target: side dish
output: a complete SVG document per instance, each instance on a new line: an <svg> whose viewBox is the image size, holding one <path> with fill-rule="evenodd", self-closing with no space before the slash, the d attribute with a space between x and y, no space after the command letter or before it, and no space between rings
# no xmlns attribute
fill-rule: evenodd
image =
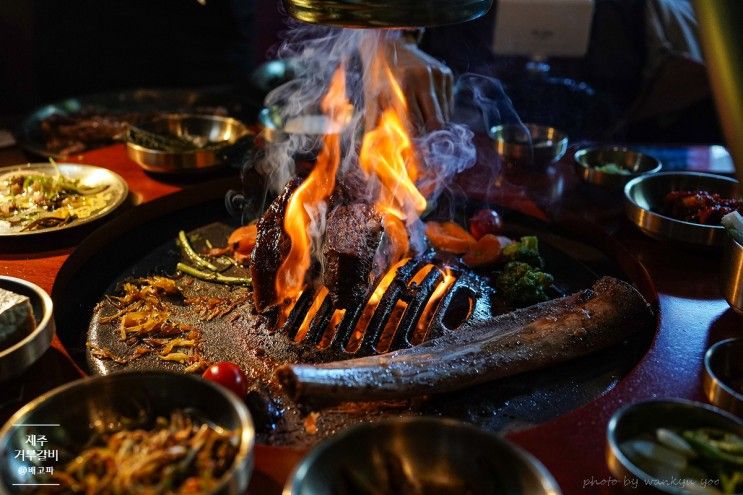
<svg viewBox="0 0 743 495"><path fill-rule="evenodd" d="M743 212L743 201L736 199L722 197L720 194L700 190L696 191L671 191L664 198L662 213L676 219L706 225L720 225L722 217L734 211Z"/></svg>
<svg viewBox="0 0 743 495"><path fill-rule="evenodd" d="M55 173L46 173L39 170L21 170L10 172L0 176L0 223L4 222L12 229L22 232L39 230L66 225L76 220L88 218L109 206L110 195L108 184L100 184L93 186L82 184L80 180L65 176L54 161L50 160Z"/></svg>
<svg viewBox="0 0 743 495"><path fill-rule="evenodd" d="M43 487L37 493L112 494L199 494L212 493L219 484L220 480L233 464L237 451L238 437L236 433L211 424L201 424L181 411L175 410L169 418L158 417L153 428L124 428L119 431L100 433L62 469L55 470L49 483L60 483L55 487Z"/></svg>

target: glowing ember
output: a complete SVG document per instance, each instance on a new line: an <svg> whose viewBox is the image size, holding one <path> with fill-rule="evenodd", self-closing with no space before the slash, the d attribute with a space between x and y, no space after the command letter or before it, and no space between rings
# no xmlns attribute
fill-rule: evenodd
<svg viewBox="0 0 743 495"><path fill-rule="evenodd" d="M439 283L427 303L417 324L416 330L411 340L414 345L423 341L427 332L433 314L433 310L437 307L439 302L456 280L456 278L451 270L447 267L443 267L442 276L443 274L443 281ZM438 267L437 269L441 271Z"/></svg>

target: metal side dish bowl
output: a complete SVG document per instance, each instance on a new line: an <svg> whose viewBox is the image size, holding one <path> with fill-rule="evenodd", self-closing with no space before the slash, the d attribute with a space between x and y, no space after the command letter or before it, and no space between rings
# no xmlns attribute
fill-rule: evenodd
<svg viewBox="0 0 743 495"><path fill-rule="evenodd" d="M130 127L127 132L127 155L145 170L152 173L173 174L216 168L224 164L223 154L225 150L252 133L243 123L233 118L214 115L171 114L162 116L148 123Z"/></svg>
<svg viewBox="0 0 743 495"><path fill-rule="evenodd" d="M739 441L743 440L743 421L727 412L706 404L679 399L665 399L640 402L622 407L614 413L607 426L606 459L610 471L624 486L641 489L639 493L664 493L678 495L693 493L722 493L724 480L720 470L714 474L709 469L710 455L718 455L716 437L723 434L737 437ZM724 464L725 473L729 470L740 471L740 466ZM719 491L704 491L712 488ZM714 450L709 446L715 444Z"/></svg>
<svg viewBox="0 0 743 495"><path fill-rule="evenodd" d="M743 315L743 245L731 236L728 235L725 241L721 274L720 278L722 291L725 298L729 305L739 314Z"/></svg>
<svg viewBox="0 0 743 495"><path fill-rule="evenodd" d="M535 124L507 124L496 126L490 129L489 134L494 143L497 154L507 164L517 166L525 166L544 167L557 161L565 154L568 144L568 136L557 128Z"/></svg>
<svg viewBox="0 0 743 495"><path fill-rule="evenodd" d="M31 401L12 416L0 431L0 494L28 493L29 484L49 483L63 484L64 478L56 476L74 459L84 463L83 452L95 446L108 445L106 438L132 431L134 435L119 441L131 442L126 450L107 447L116 463L116 472L128 472L131 477L140 476L137 488L143 490L155 483L143 473L135 473L137 465L122 459L138 448L144 448L145 441L156 442L148 433L157 429L157 435L164 436L167 430L173 441L168 440L169 452L173 459L182 461L184 455L193 457L192 462L198 467L196 460L201 453L207 455L214 469L220 469L221 477L209 480L207 493L241 494L246 492L252 469L255 437L253 422L245 404L225 388L194 375L165 372L126 372L77 380L53 390ZM149 447L150 463L159 470L157 482L161 484L171 473L174 480L200 476L205 473L177 472L183 467L170 460L150 454L163 448L156 445ZM19 464L16 454L30 449L28 438L38 439L43 435L44 444L34 448L54 453L44 461L38 455ZM20 464L28 467L55 466L53 475L40 474L38 469L19 469ZM214 449L198 452L209 440ZM111 475L96 470L98 478ZM116 483L128 483L124 477L116 479ZM217 444L211 433L224 441ZM186 432L193 443L185 444Z"/></svg>
<svg viewBox="0 0 743 495"><path fill-rule="evenodd" d="M42 289L33 283L17 278L6 276L0 276L0 288L7 290L16 294L28 297L33 311L35 326L31 332L21 340L6 348L0 347L0 388L2 382L20 374L35 362L49 347L55 332L55 325L53 315L53 304L49 295Z"/></svg>
<svg viewBox="0 0 743 495"><path fill-rule="evenodd" d="M613 189L621 189L630 180L641 175L660 172L662 166L660 161L649 155L621 146L600 146L581 149L574 154L577 174L586 182Z"/></svg>
<svg viewBox="0 0 743 495"><path fill-rule="evenodd" d="M722 245L727 235L722 225L704 224L681 220L661 213L664 209L664 201L668 193L676 191L703 191L713 194L718 194L725 198L740 198L740 188L737 180L723 176L696 172L662 172L640 176L629 181L624 188L625 200L625 208L628 218L647 235L657 240L670 241L687 246L718 247Z"/></svg>
<svg viewBox="0 0 743 495"><path fill-rule="evenodd" d="M706 353L704 359L704 366L703 385L706 396L711 403L719 407L739 416L743 416L743 338L722 340L711 346Z"/></svg>
<svg viewBox="0 0 743 495"><path fill-rule="evenodd" d="M497 493L533 495L559 495L559 487L544 466L530 454L492 434L481 431L471 425L448 419L418 417L392 420L355 426L329 439L314 449L301 461L284 488L284 495L326 495L346 493L366 493L455 494L468 493L474 495Z"/></svg>

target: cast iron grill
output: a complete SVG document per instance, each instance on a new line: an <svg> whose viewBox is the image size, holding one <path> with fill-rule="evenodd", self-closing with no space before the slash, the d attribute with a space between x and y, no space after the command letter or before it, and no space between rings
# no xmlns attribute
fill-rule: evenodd
<svg viewBox="0 0 743 495"><path fill-rule="evenodd" d="M392 332L389 347L385 352L407 348L413 346L412 337L418 328L427 305L439 285L444 282L443 265L434 259L433 252L410 260L398 269L362 328L362 336L359 344L350 350L349 344L364 314L377 287L373 285L364 296L359 297L350 304L334 329L330 329L336 308L328 294L309 287L303 291L292 308L281 330L293 342L317 347L324 341L329 343L322 348L322 352L340 358L358 357L381 353L378 349L378 344L394 313L399 302L405 302L405 307ZM446 265L455 280L431 309L428 326L424 330L423 341L433 339L448 328L443 324L444 316L454 299L458 300L459 316L457 320L464 321L477 304L485 304L479 280L472 273ZM303 336L296 339L312 306L320 305L311 319ZM417 274L430 265L434 266L419 282L413 281ZM328 331L332 332L331 336L326 335ZM322 297L322 302L315 300Z"/></svg>

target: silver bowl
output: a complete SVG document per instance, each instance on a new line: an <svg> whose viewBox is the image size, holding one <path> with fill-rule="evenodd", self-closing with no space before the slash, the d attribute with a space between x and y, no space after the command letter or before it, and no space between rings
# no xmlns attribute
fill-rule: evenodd
<svg viewBox="0 0 743 495"><path fill-rule="evenodd" d="M721 286L724 297L730 306L739 314L743 314L743 245L735 240L732 236L728 235L725 244L721 276Z"/></svg>
<svg viewBox="0 0 743 495"><path fill-rule="evenodd" d="M497 493L512 494L560 494L559 487L544 466L531 455L494 435L482 431L470 425L449 419L410 417L355 426L329 439L311 451L299 464L285 486L283 495L328 495L340 493L356 493L359 486L364 485L381 491L394 469L389 463L398 461L409 481L438 487L437 493L460 493L464 485L470 487L473 494Z"/></svg>
<svg viewBox="0 0 743 495"><path fill-rule="evenodd" d="M495 142L495 148L498 155L508 164L518 166L531 166L540 167L549 165L559 160L566 153L568 142L568 136L557 128L533 124L507 124L496 126L490 129L489 135Z"/></svg>
<svg viewBox="0 0 743 495"><path fill-rule="evenodd" d="M328 135L337 134L343 131L343 127L336 124L327 116L320 114L313 114L301 115L286 119L281 118L279 109L275 107L264 107L259 113L258 119L262 129L261 133L265 140L270 143L276 143L293 136L304 136L308 138L315 138L318 144L321 144L321 137Z"/></svg>
<svg viewBox="0 0 743 495"><path fill-rule="evenodd" d="M33 331L22 340L7 348L0 348L0 382L18 375L32 365L49 347L55 332L55 325L53 315L53 304L49 295L42 289L33 283L17 278L6 276L0 276L0 288L28 297L33 309L36 326Z"/></svg>
<svg viewBox="0 0 743 495"><path fill-rule="evenodd" d="M151 122L137 126L132 126L127 132L127 155L145 170L153 173L174 174L214 168L223 165L222 151L250 133L249 129L238 120L229 117L210 115L171 114L159 117ZM151 138L166 137L186 138L214 146L209 148L180 151L165 151L150 144Z"/></svg>
<svg viewBox="0 0 743 495"><path fill-rule="evenodd" d="M743 421L724 411L709 405L680 399L666 399L640 402L623 407L614 413L608 424L607 432L606 458L609 469L613 475L627 486L630 479L634 481L647 492L680 495L689 494L671 480L660 480L652 476L633 463L625 454L620 447L623 442L647 433L652 433L659 428L680 429L688 429L704 427L715 427L743 435Z"/></svg>
<svg viewBox="0 0 743 495"><path fill-rule="evenodd" d="M659 213L663 206L663 200L668 192L682 190L702 190L728 197L740 197L740 188L737 180L717 175L694 172L661 172L641 176L631 180L626 185L624 191L626 212L630 220L649 236L659 240L669 240L688 245L703 246L721 246L727 234L721 225L706 225L675 219Z"/></svg>
<svg viewBox="0 0 743 495"><path fill-rule="evenodd" d="M703 388L708 399L711 403L736 415L743 416L743 338L722 340L711 346L705 354L704 363Z"/></svg>
<svg viewBox="0 0 743 495"><path fill-rule="evenodd" d="M614 189L621 189L630 180L641 175L660 172L662 166L660 161L649 155L621 146L598 146L579 150L574 155L577 174L586 182ZM614 164L618 167L629 172L625 174L606 172L598 168L610 164Z"/></svg>
<svg viewBox="0 0 743 495"><path fill-rule="evenodd" d="M24 493L27 487L18 485L39 482L36 474L20 472L16 452L28 449L27 439L29 435L45 435L47 442L42 449L58 451L58 460L25 462L30 465L55 465L59 470L88 443L96 432L121 429L122 418L153 420L160 416L169 416L171 412L178 409L221 427L239 432L239 446L233 465L223 477L214 493L243 494L247 488L252 469L255 434L252 419L244 403L235 395L218 385L193 375L161 372L128 372L82 379L62 386L30 402L11 417L0 431L0 494Z"/></svg>

